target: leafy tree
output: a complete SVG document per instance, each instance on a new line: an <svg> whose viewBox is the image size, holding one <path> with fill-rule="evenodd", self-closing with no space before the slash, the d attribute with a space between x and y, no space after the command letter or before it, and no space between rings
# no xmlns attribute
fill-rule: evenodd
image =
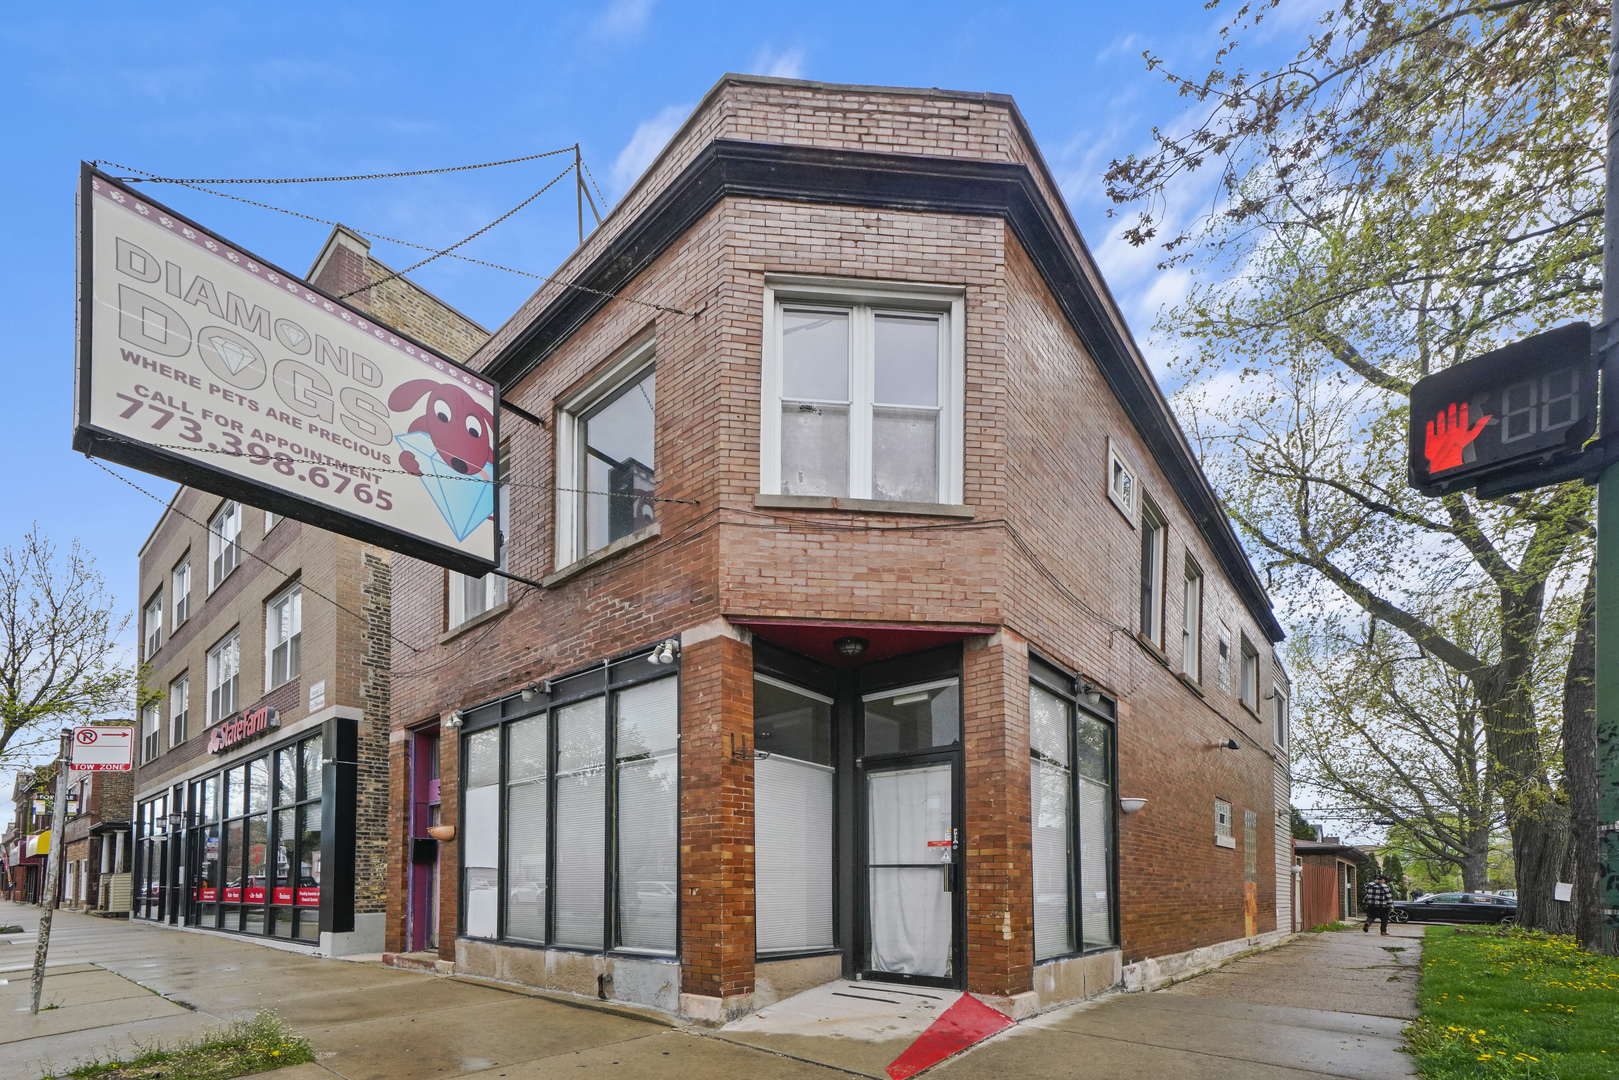
<svg viewBox="0 0 1619 1080"><path fill-rule="evenodd" d="M1382 865L1382 872L1387 875L1389 884L1394 898L1398 900L1407 900L1406 873L1398 851L1390 851L1384 857Z"/></svg>
<svg viewBox="0 0 1619 1080"><path fill-rule="evenodd" d="M1317 835L1315 826L1308 822L1297 808L1290 807L1291 827L1291 834L1294 839L1314 841Z"/></svg>
<svg viewBox="0 0 1619 1080"><path fill-rule="evenodd" d="M1297 626L1318 631L1353 607L1469 684L1523 889L1519 918L1528 925L1567 931L1569 907L1552 902L1552 884L1568 871L1570 816L1555 754L1549 753L1536 703L1548 653L1566 655L1593 539L1591 490L1573 482L1495 501L1458 493L1430 501L1406 487L1405 438L1411 385L1425 375L1549 325L1596 314L1599 298L1608 6L1582 0L1515 0L1489 5L1351 0L1328 11L1291 62L1254 77L1237 65L1238 44L1278 2L1258 0L1231 19L1212 72L1198 81L1169 75L1199 110L1185 132L1156 132L1151 152L1113 162L1106 177L1113 199L1140 208L1128 239L1164 243L1165 264L1196 270L1188 299L1164 313L1159 329L1178 348L1173 370L1187 388L1178 403L1208 471ZM1208 214L1168 225L1169 198L1205 167L1217 170ZM1490 632L1468 641L1431 616L1453 598L1490 622Z"/></svg>
<svg viewBox="0 0 1619 1080"><path fill-rule="evenodd" d="M133 668L118 661L118 638L130 628L131 615L119 611L91 557L75 539L66 553L60 553L35 524L17 546L0 549L0 765L12 764L49 743L54 756L54 741L61 726L131 707L137 684Z"/></svg>

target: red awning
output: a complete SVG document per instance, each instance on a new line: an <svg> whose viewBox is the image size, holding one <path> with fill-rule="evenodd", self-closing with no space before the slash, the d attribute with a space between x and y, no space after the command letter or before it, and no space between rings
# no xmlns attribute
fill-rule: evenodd
<svg viewBox="0 0 1619 1080"><path fill-rule="evenodd" d="M758 637L832 666L845 667L913 652L958 641L970 636L989 635L998 632L999 627L986 625L827 621L727 616L730 622L748 629ZM870 643L859 657L845 657L832 644L842 637L859 637Z"/></svg>

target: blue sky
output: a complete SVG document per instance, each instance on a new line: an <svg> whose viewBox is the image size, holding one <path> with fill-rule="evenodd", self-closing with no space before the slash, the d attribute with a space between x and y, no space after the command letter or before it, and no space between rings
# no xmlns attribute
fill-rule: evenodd
<svg viewBox="0 0 1619 1080"><path fill-rule="evenodd" d="M9 163L0 178L13 221L0 234L0 289L9 339L0 450L11 464L0 545L14 543L35 519L59 543L80 536L93 552L122 604L134 608L136 553L161 508L70 450L74 282L74 193L78 160L97 158L175 177L269 177L380 172L490 161L578 144L610 200L620 196L706 90L727 70L835 81L996 91L1014 94L1144 345L1158 304L1183 290L1184 279L1153 272L1153 255L1123 248L1107 218L1100 177L1110 157L1145 146L1152 126L1176 124L1183 104L1140 59L1148 47L1188 73L1204 70L1216 47L1221 15L1196 0L1142 0L1136 3L822 3L812 6L629 0L576 4L399 3L33 5L11 10L0 33L0 124ZM563 166L558 158L495 169L391 181L234 189L252 198L422 244L447 245L480 228L534 192ZM329 228L173 187L150 187L149 193L289 270L306 271ZM548 274L577 243L573 197L566 182L464 250L473 257ZM493 329L529 294L530 280L444 259L414 274L417 281ZM1273 19L1254 59L1305 28L1311 6L1299 5ZM379 242L373 253L398 269L417 261L409 249ZM165 499L173 485L119 469Z"/></svg>

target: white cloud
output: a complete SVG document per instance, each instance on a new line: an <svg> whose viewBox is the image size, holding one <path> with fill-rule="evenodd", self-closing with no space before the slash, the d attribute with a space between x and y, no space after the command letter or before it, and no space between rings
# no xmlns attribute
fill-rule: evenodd
<svg viewBox="0 0 1619 1080"><path fill-rule="evenodd" d="M805 55L802 47L795 47L778 52L766 45L758 53L751 67L753 73L776 77L797 79L803 76Z"/></svg>
<svg viewBox="0 0 1619 1080"><path fill-rule="evenodd" d="M1131 33L1118 36L1098 53L1095 58L1095 63L1100 64L1115 56L1139 56L1142 50L1141 46L1144 40L1139 34Z"/></svg>
<svg viewBox="0 0 1619 1080"><path fill-rule="evenodd" d="M635 35L644 28L650 16L654 0L611 0L592 22L591 30L596 37L611 39L621 39Z"/></svg>
<svg viewBox="0 0 1619 1080"><path fill-rule="evenodd" d="M679 104L666 107L651 119L641 122L615 161L612 173L613 182L619 193L627 190L652 162L691 112L692 106L688 104Z"/></svg>

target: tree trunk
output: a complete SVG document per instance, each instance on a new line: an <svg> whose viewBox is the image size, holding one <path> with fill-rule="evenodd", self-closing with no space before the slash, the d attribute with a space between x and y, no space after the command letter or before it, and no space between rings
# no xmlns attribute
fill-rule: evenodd
<svg viewBox="0 0 1619 1080"><path fill-rule="evenodd" d="M1488 855L1487 836L1478 846L1469 851L1460 865L1463 890L1469 892L1486 890L1488 886Z"/></svg>
<svg viewBox="0 0 1619 1080"><path fill-rule="evenodd" d="M1599 797L1595 701L1595 638L1594 627L1596 568L1593 561L1588 577L1565 680L1562 728L1564 783L1569 805L1572 861L1573 900L1571 906L1572 928L1582 946L1593 951L1602 948L1603 922L1600 876Z"/></svg>

